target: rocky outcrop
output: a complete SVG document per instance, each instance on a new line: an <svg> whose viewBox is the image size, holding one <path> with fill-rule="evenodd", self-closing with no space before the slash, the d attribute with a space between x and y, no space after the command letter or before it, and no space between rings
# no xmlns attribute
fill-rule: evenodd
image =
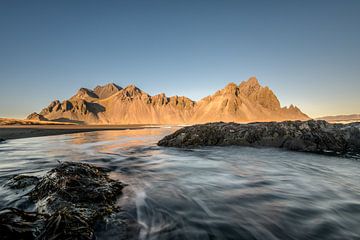
<svg viewBox="0 0 360 240"><path fill-rule="evenodd" d="M17 175L10 179L5 185L7 187L11 189L22 189L27 188L27 187L36 185L39 181L39 178L35 176L19 175Z"/></svg>
<svg viewBox="0 0 360 240"><path fill-rule="evenodd" d="M42 115L35 112L33 113L32 113L25 119L30 120L43 121L47 121L49 120Z"/></svg>
<svg viewBox="0 0 360 240"><path fill-rule="evenodd" d="M218 121L233 122L270 121L295 120L305 120L310 118L294 106L286 107L281 107L279 101L273 92L267 87L261 86L256 78L252 77L238 85L234 83L228 84L225 88L220 90L215 93L196 102L184 96L177 96L167 97L164 93L152 96L133 85L122 88L114 84L109 84L102 86L98 86L93 89L82 88L71 98L62 102L55 100L48 107L43 109L39 115L47 119L55 121L74 121L89 124L178 124L201 123ZM29 118L38 118L38 115L32 114Z"/></svg>
<svg viewBox="0 0 360 240"><path fill-rule="evenodd" d="M18 240L37 239L34 237L37 236L39 231L44 228L44 225L48 216L34 212L25 212L18 209L12 208L8 208L0 210L0 227L1 239L7 240L20 239ZM59 239L58 237L53 239ZM36 238L41 239L43 238Z"/></svg>
<svg viewBox="0 0 360 240"><path fill-rule="evenodd" d="M320 121L311 120L307 121L295 121L254 123L244 124L218 122L191 126L182 128L174 133L165 137L158 142L158 146L177 147L218 146L236 145L241 146L268 147L284 148L290 150L307 152L340 154L355 153L360 152L360 124L345 125L339 124L331 124L325 121Z"/></svg>
<svg viewBox="0 0 360 240"><path fill-rule="evenodd" d="M108 178L106 169L101 168L86 164L66 162L61 164L57 167L49 172L40 180L34 177L24 176L12 178L5 186L14 189L18 189L31 186L33 184L37 184L29 193L29 199L36 204L37 212L25 212L19 209L9 208L0 211L0 230L2 235L2 239L94 239L94 228L95 222L102 219L110 214L119 210L115 205L117 199L125 185L117 181L112 180ZM118 239L124 239L121 235Z"/></svg>

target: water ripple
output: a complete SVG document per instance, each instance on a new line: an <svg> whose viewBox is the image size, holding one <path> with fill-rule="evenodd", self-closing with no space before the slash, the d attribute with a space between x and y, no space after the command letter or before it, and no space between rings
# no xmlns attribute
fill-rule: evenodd
<svg viewBox="0 0 360 240"><path fill-rule="evenodd" d="M239 147L206 147L198 149L184 149L164 148L156 146L156 141L173 130L169 129L94 132L6 141L0 145L0 207L11 206L29 210L35 207L26 203L26 192L13 192L3 186L8 179L17 174L27 174L42 176L47 171L57 165L57 161L82 161L108 167L111 171L111 176L129 184L119 202L126 214L134 219L135 225L132 239L301 239L360 239L360 161L353 156L349 158L290 152L276 149ZM104 230L96 235L100 239L111 239L118 233L115 229L111 231Z"/></svg>

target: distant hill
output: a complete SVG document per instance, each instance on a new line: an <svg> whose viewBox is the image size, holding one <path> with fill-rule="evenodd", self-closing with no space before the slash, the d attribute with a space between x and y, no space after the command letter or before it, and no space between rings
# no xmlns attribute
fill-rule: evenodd
<svg viewBox="0 0 360 240"><path fill-rule="evenodd" d="M196 102L184 96L176 96L168 97L163 93L152 96L133 85L122 88L113 83L102 86L97 86L93 90L84 88L79 89L77 93L68 100L61 101L55 100L49 106L45 108L39 113L32 113L27 119L75 122L89 124L180 124L201 123L217 121L232 122L270 121L293 120L304 120L310 118L298 108L292 105L289 107L281 107L280 102L272 91L267 87L261 86L256 78L253 77L248 80L243 82L238 85L234 83L230 83L224 88Z"/></svg>
<svg viewBox="0 0 360 240"><path fill-rule="evenodd" d="M329 122L360 122L360 114L352 114L348 115L344 115L326 116L318 118L316 119L321 120L325 120Z"/></svg>

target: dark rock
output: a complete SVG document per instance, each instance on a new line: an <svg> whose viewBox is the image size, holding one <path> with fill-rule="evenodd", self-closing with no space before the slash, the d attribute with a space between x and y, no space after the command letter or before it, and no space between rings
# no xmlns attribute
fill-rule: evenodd
<svg viewBox="0 0 360 240"><path fill-rule="evenodd" d="M358 124L331 124L325 121L320 121L311 120L307 121L264 122L260 123L239 124L235 123L225 123L221 122L190 126L182 128L172 134L165 137L158 142L158 146L178 147L212 146L216 145L221 146L233 145L246 146L257 146L274 147L297 151L320 153L328 153L345 154L351 152L360 152L360 129Z"/></svg>
<svg viewBox="0 0 360 240"><path fill-rule="evenodd" d="M117 197L121 192L122 188L126 185L108 178L107 174L108 170L83 163L66 162L48 172L30 194L30 197L34 200L38 201L45 198L53 197L57 199L61 198L62 200L74 203L101 204L110 204L115 201Z"/></svg>
<svg viewBox="0 0 360 240"><path fill-rule="evenodd" d="M20 210L13 208L8 208L0 210L0 227L1 239L8 240L16 239L20 240L24 239L35 239L36 235L38 235L43 228L46 220L48 216L36 213L37 212L24 212Z"/></svg>
<svg viewBox="0 0 360 240"><path fill-rule="evenodd" d="M0 142L4 142L5 140L6 139L0 138Z"/></svg>
<svg viewBox="0 0 360 240"><path fill-rule="evenodd" d="M66 100L62 102L61 107L63 111L68 111L72 109L73 107L73 105L70 101Z"/></svg>
<svg viewBox="0 0 360 240"><path fill-rule="evenodd" d="M35 185L39 182L39 178L35 176L19 175L17 175L9 180L5 185L6 186L12 189L20 189L25 188L30 186Z"/></svg>
<svg viewBox="0 0 360 240"><path fill-rule="evenodd" d="M74 212L70 209L65 208L60 211L58 211L53 214L47 219L46 224L42 232L37 238L38 239L71 239L87 240L94 239L94 235L92 225L83 219L79 215L72 213Z"/></svg>
<svg viewBox="0 0 360 240"><path fill-rule="evenodd" d="M81 163L65 162L48 172L37 184L29 193L29 199L35 203L37 207L37 213L29 213L14 209L0 212L0 229L6 231L10 238L15 239L94 239L94 227L96 222L113 213L118 212L119 208L114 205L121 192L125 184L111 179L107 175L108 170L87 164ZM29 176L17 176L9 181L7 185L16 189L28 186L31 182ZM15 222L15 227L7 226L7 218L11 223Z"/></svg>

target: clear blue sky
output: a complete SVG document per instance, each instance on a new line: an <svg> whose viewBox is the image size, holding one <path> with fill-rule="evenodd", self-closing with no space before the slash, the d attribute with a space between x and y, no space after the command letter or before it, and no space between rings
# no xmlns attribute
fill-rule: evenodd
<svg viewBox="0 0 360 240"><path fill-rule="evenodd" d="M30 112L39 111L54 99L62 100L71 97L79 87L91 87L112 81L122 86L134 84L150 94L164 92L168 95L184 95L197 100L223 87L229 82L239 82L251 76L257 76L261 83L273 89L283 105L295 104L312 117L324 115L360 113L360 0L258 1L199 1L172 0L156 1L119 1L64 0L58 1L0 0L0 117L24 117Z"/></svg>

